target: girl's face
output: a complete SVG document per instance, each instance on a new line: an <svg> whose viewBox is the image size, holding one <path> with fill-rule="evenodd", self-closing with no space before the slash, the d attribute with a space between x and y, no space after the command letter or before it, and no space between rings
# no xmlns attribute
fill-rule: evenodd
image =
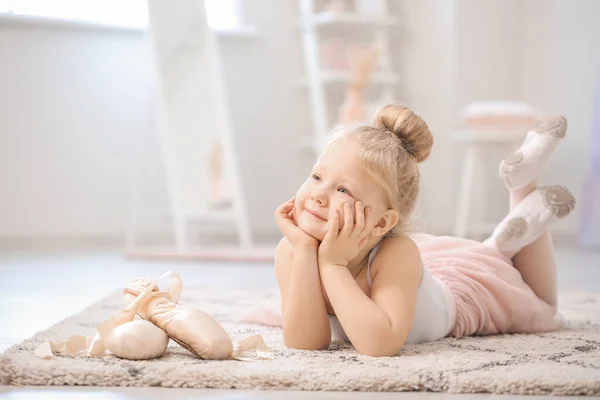
<svg viewBox="0 0 600 400"><path fill-rule="evenodd" d="M356 202L361 201L364 207L371 207L373 226L387 209L384 202L381 190L358 160L358 148L356 143L346 138L342 138L326 150L314 166L311 174L296 194L293 216L296 223L301 229L321 242L327 232L328 221L335 215L336 210L341 210L345 202L349 203L353 211ZM340 228L343 224L343 214L340 214Z"/></svg>

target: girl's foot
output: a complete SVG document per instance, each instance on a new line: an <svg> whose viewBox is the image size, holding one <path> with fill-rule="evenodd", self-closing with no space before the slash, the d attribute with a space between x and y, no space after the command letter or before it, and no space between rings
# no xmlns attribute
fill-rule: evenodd
<svg viewBox="0 0 600 400"><path fill-rule="evenodd" d="M534 131L529 131L524 142L518 151L510 154L500 163L499 174L506 186L510 190L519 190L535 180L539 175L544 166L557 144L566 135L567 121L564 116L549 116L543 118L536 123Z"/></svg>
<svg viewBox="0 0 600 400"><path fill-rule="evenodd" d="M507 257L511 258L524 247L533 242L543 234L555 220L565 218L575 208L575 199L568 189L561 186L542 187L533 191L518 204L497 227L492 234L485 242L494 246Z"/></svg>

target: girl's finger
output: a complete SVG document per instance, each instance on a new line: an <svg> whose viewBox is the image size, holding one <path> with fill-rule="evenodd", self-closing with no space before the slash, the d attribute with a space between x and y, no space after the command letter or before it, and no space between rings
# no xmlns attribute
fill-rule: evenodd
<svg viewBox="0 0 600 400"><path fill-rule="evenodd" d="M368 236L372 228L372 212L370 207L366 207L364 210L364 216L363 227L359 235L359 237L363 238Z"/></svg>
<svg viewBox="0 0 600 400"><path fill-rule="evenodd" d="M291 203L284 203L283 205L279 206L276 210L276 215L284 214L288 214L289 212L293 210L294 205Z"/></svg>
<svg viewBox="0 0 600 400"><path fill-rule="evenodd" d="M353 231L352 230L353 235L359 236L362 232L364 228L365 220L365 209L363 203L359 201L358 200L355 204L355 225Z"/></svg>
<svg viewBox="0 0 600 400"><path fill-rule="evenodd" d="M359 241L359 246L358 244L359 250L359 251L363 249L363 248L366 244L368 240L369 239L365 237L363 238Z"/></svg>
<svg viewBox="0 0 600 400"><path fill-rule="evenodd" d="M275 217L276 223L281 226L281 225L291 221L292 220L290 216L286 213L277 213Z"/></svg>
<svg viewBox="0 0 600 400"><path fill-rule="evenodd" d="M349 236L353 229L354 225L354 214L351 207L349 203L344 203L343 208L344 221L344 225L342 231L345 236Z"/></svg>
<svg viewBox="0 0 600 400"><path fill-rule="evenodd" d="M295 196L289 199L289 200L282 204L278 207L278 210L282 208L291 208L294 206L295 202Z"/></svg>
<svg viewBox="0 0 600 400"><path fill-rule="evenodd" d="M291 202L287 202L278 207L275 212L275 218L277 222L278 223L280 223L284 220L289 220L293 218L293 212L294 204Z"/></svg>
<svg viewBox="0 0 600 400"><path fill-rule="evenodd" d="M327 238L332 239L336 238L339 231L339 215L337 211L336 209L336 211L332 218L331 217L329 225L328 230L324 239L325 241Z"/></svg>

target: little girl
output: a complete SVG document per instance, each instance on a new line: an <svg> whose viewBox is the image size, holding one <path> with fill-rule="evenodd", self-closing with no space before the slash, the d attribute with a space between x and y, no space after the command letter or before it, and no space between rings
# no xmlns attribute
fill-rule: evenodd
<svg viewBox="0 0 600 400"><path fill-rule="evenodd" d="M537 187L537 177L557 144L565 135L567 123L564 117L546 117L539 121L519 149L501 161L500 175L510 193L510 212L486 241L480 242L465 239L424 235L409 236L405 231L419 192L418 164L428 158L433 144L433 138L425 122L408 108L388 104L379 110L373 126L347 127L337 131L313 168L312 173L294 197L276 210L276 219L284 237L276 249L275 266L281 296L283 339L288 347L299 349L327 349L332 339L348 339L360 353L373 356L395 356L404 345L432 341L448 336L482 335L549 331L560 327L556 314L556 278L554 250L548 229L552 222L567 215L574 208L575 200L569 191L561 186Z"/></svg>

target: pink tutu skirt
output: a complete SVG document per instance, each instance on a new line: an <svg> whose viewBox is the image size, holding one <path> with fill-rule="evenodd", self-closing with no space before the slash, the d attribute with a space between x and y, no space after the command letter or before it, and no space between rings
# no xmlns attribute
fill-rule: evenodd
<svg viewBox="0 0 600 400"><path fill-rule="evenodd" d="M456 324L450 336L457 337L503 333L526 333L551 331L561 327L555 308L538 298L531 288L524 282L518 270L514 268L511 261L505 257L493 246L470 240L445 236L417 235L413 237L420 249L423 261L432 274L436 276L448 285L456 301Z"/></svg>

